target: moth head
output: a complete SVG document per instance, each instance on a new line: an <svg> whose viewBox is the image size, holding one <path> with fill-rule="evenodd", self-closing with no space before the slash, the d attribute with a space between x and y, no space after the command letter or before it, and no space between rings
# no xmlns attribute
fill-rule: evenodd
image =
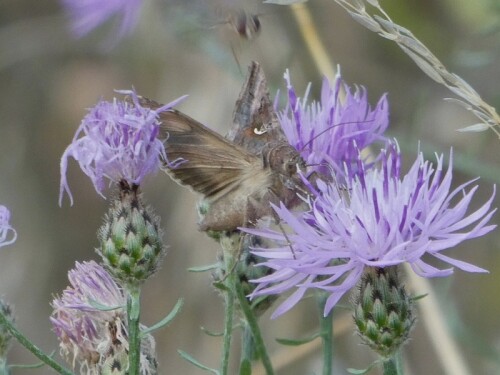
<svg viewBox="0 0 500 375"><path fill-rule="evenodd" d="M268 167L272 170L279 173L281 175L288 177L292 177L296 175L299 170L303 170L306 164L296 149L290 145L286 144L280 144L278 145L271 146L263 151L264 167Z"/></svg>

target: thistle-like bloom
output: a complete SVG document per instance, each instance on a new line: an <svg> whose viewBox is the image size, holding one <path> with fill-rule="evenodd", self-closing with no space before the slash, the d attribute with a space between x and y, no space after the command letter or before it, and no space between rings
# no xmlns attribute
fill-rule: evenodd
<svg viewBox="0 0 500 375"><path fill-rule="evenodd" d="M9 224L10 218L10 213L8 209L4 206L0 205L0 247L6 246L11 244L16 241L17 237L17 233L15 229Z"/></svg>
<svg viewBox="0 0 500 375"><path fill-rule="evenodd" d="M373 111L368 103L367 92L364 87L358 88L352 93L350 87L343 83L342 78L338 74L332 87L328 79L324 77L320 102L308 103L309 86L303 99L298 98L290 80L288 69L284 76L287 83L288 95L288 104L285 110L277 114L280 122L290 144L298 150L308 165L316 166L316 171L327 172L324 164L328 163L334 170L339 178L343 174L343 163L356 163L358 155L357 148L362 149L377 141L387 142L383 134L388 126L388 104L386 95L382 96ZM342 98L342 89L345 93L345 98Z"/></svg>
<svg viewBox="0 0 500 375"><path fill-rule="evenodd" d="M104 1L94 0L62 0L62 3L70 19L72 32L77 37L83 37L112 18L120 18L120 25L113 39L118 40L132 31L137 23L140 13L140 8L142 4L142 0L108 0Z"/></svg>
<svg viewBox="0 0 500 375"><path fill-rule="evenodd" d="M91 374L101 374L103 369L108 367L110 361L114 362L119 361L124 370L128 365L127 356L120 355L128 351L128 338L126 304L126 297L123 291L107 272L93 260L89 262L77 263L73 270L69 271L68 276L71 286L65 289L61 297L54 299L52 306L54 310L50 319L56 334L60 342L61 353L75 366L75 362L79 362L82 373ZM143 351L147 355L141 355L141 368L151 370L141 370L141 375L154 373L150 366L155 362L146 357L154 351L154 340L151 343L152 337L148 337L144 342L152 344L153 348Z"/></svg>
<svg viewBox="0 0 500 375"><path fill-rule="evenodd" d="M103 190L105 186L104 179L106 178L115 183L124 180L131 185L139 185L146 175L156 172L159 168L161 163L160 158L167 161L164 143L157 138L159 131L160 122L158 117L161 112L169 110L185 97L178 99L155 110L141 106L135 91L119 91L119 93L131 95L132 103L115 99L111 102L101 100L92 108L82 121L71 144L66 149L61 160L61 175L59 204L61 204L64 192L68 193L72 205L73 199L66 179L67 163L70 156L78 161L83 172L90 177L97 192L104 197Z"/></svg>
<svg viewBox="0 0 500 375"><path fill-rule="evenodd" d="M420 154L407 175L402 176L400 171L401 157L395 145L382 153L382 168L365 170L359 156L357 170L362 172L354 174L346 168L346 189L342 192L334 182L317 181L317 187L309 201L310 210L301 214L292 213L283 205L274 208L281 220L291 228L291 233L285 234L273 230L241 229L249 233L273 239L283 244L276 248L255 250L255 254L268 260L262 264L275 270L273 274L253 281L259 284L252 296L282 293L291 289L297 289L275 312L273 316L278 316L293 307L302 297L308 288L317 288L330 293L323 312L327 315L343 295L357 283L366 267L382 268L407 262L418 275L425 277L449 276L454 268L439 269L425 262L422 257L427 254L453 266L469 272L487 272L481 268L449 257L442 252L466 240L484 235L494 229L496 225L486 225L496 209L489 210L496 190L487 202L474 212L465 213L478 186L465 190L474 180L468 182L450 191L452 176L452 154L447 172L443 173L443 156L438 156L436 168Z"/></svg>

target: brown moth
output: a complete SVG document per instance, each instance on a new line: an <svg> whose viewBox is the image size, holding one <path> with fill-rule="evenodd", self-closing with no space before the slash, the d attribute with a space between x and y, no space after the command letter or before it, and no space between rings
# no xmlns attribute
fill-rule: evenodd
<svg viewBox="0 0 500 375"><path fill-rule="evenodd" d="M274 214L270 203L278 204L281 200L288 208L298 205L301 201L297 194L302 188L303 184L297 171L305 168L305 163L297 151L288 143L275 115L269 96L266 79L259 63L252 62L233 114L233 125L226 138L177 110L171 110L160 114L161 128L160 138L165 137L167 157L171 161L181 158L186 160L175 168L169 168L166 162L163 169L180 184L189 186L196 192L201 193L209 208L199 224L200 230L233 231L242 226L253 226L258 219ZM158 108L160 104L142 97L141 105L152 108Z"/></svg>

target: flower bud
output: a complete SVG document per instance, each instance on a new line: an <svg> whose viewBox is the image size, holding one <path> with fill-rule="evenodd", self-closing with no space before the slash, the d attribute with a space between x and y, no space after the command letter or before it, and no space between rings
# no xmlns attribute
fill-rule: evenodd
<svg viewBox="0 0 500 375"><path fill-rule="evenodd" d="M220 236L220 241L222 248L226 250L230 249L234 256L239 256L237 263L231 270L227 270L223 257L223 253L216 271L213 276L216 282L224 279L228 272L235 272L243 289L245 296L249 296L255 289L258 286L250 281L269 275L272 271L271 269L262 265L256 266L264 260L250 252L252 248L263 246L263 240L259 237L238 232L219 232ZM251 308L256 316L262 315L274 302L278 297L278 295L266 295L251 299L247 297Z"/></svg>
<svg viewBox="0 0 500 375"><path fill-rule="evenodd" d="M370 268L363 276L361 280L358 293L354 299L354 320L363 342L384 358L391 357L408 339L415 320L413 309L413 301L407 294L404 287L399 280L396 266L385 268Z"/></svg>
<svg viewBox="0 0 500 375"><path fill-rule="evenodd" d="M152 214L150 207L145 207L139 196L137 184L130 186L122 181L120 185L120 196L114 200L98 233L98 237L101 245L98 253L102 256L104 264L112 275L124 285L137 286L148 278L157 270L159 262L164 254L158 217Z"/></svg>

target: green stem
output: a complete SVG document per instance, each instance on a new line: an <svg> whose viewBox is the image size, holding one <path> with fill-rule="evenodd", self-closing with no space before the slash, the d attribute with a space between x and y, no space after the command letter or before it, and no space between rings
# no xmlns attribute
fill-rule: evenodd
<svg viewBox="0 0 500 375"><path fill-rule="evenodd" d="M249 325L245 320L243 323L242 344L241 363L245 360L251 361L255 359L255 345L252 332Z"/></svg>
<svg viewBox="0 0 500 375"><path fill-rule="evenodd" d="M34 355L53 369L60 374L67 375L73 375L73 372L65 368L58 363L40 349L30 341L14 326L10 320L5 317L5 315L0 312L0 325L5 326L12 336L16 338L17 341L27 349Z"/></svg>
<svg viewBox="0 0 500 375"><path fill-rule="evenodd" d="M394 355L394 356L387 360L383 363L383 374L386 375L402 375L404 374L403 370L402 359L401 351L399 349Z"/></svg>
<svg viewBox="0 0 500 375"><path fill-rule="evenodd" d="M322 375L331 375L333 366L333 310L326 316L324 316L324 308L328 297L327 293L320 292L318 296L318 304L320 320L320 334L322 339L323 345L323 370Z"/></svg>
<svg viewBox="0 0 500 375"><path fill-rule="evenodd" d="M245 295L242 287L238 280L235 284L234 284L239 303L244 316L252 334L255 347L255 351L257 355L261 360L264 367L267 375L274 375L274 372L271 361L268 355L258 324L257 319L252 310Z"/></svg>
<svg viewBox="0 0 500 375"><path fill-rule="evenodd" d="M128 291L127 302L128 325L129 345L129 368L128 375L139 375L140 357L140 330L139 326L140 312L140 287L130 287Z"/></svg>
<svg viewBox="0 0 500 375"><path fill-rule="evenodd" d="M232 287L235 277L235 272L229 271L226 278L224 284L227 288L225 292L225 319L224 326L223 347L221 361L221 375L227 375L228 373L230 352L233 329L234 305L235 296L234 295L234 290ZM224 261L226 270L233 270L234 258L231 254L231 250L223 247L224 253Z"/></svg>

